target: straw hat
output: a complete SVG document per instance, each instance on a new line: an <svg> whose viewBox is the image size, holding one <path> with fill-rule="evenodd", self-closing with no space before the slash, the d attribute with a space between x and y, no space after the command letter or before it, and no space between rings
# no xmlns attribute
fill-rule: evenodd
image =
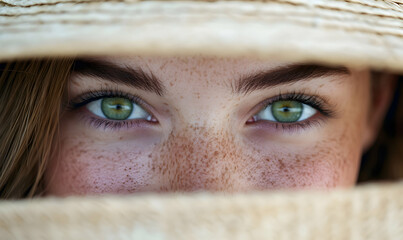
<svg viewBox="0 0 403 240"><path fill-rule="evenodd" d="M112 0L1 0L0 5L0 61L31 57L112 54L191 55L196 54L226 56L251 56L284 60L318 62L328 64L340 64L354 66L369 66L376 69L384 69L403 72L403 1L353 0L283 0L261 1L168 1Z"/></svg>
<svg viewBox="0 0 403 240"><path fill-rule="evenodd" d="M392 240L402 239L403 233L403 182L391 185L375 185L362 187L352 190L340 190L329 193L308 192L292 193L266 193L230 196L201 194L189 195L147 195L124 197L46 199L12 202L3 202L0 206L0 239L14 240L70 240L131 239L152 240L169 239L188 240L223 239L221 240L278 239L288 240L331 239L340 240L344 239L363 240L373 239Z"/></svg>
<svg viewBox="0 0 403 240"><path fill-rule="evenodd" d="M283 0L260 1L179 1L101 0L0 0L0 61L9 61L21 58L117 54L146 55L185 55L246 56L283 60L354 66L367 66L380 70L387 70L403 73L403 1L351 0ZM403 234L403 182L387 185L360 186L356 188L328 193L268 193L257 195L240 195L232 196L210 195L165 196L155 195L145 196L93 198L47 199L1 202L0 207L0 239L341 239L399 239Z"/></svg>

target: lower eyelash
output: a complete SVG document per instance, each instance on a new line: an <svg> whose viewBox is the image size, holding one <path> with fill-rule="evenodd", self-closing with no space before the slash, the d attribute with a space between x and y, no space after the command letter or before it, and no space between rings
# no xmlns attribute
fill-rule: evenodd
<svg viewBox="0 0 403 240"><path fill-rule="evenodd" d="M136 119L121 121L116 121L104 119L101 119L89 116L83 116L87 119L85 119L92 127L97 128L102 128L105 130L109 130L107 129L114 130L118 130L124 128L140 127L144 124L149 124L151 123L143 119Z"/></svg>
<svg viewBox="0 0 403 240"><path fill-rule="evenodd" d="M318 119L306 120L300 122L290 123L285 123L273 122L273 123L276 129L280 129L289 132L296 132L302 130L308 129L312 127L319 126L322 124L324 119L316 118Z"/></svg>

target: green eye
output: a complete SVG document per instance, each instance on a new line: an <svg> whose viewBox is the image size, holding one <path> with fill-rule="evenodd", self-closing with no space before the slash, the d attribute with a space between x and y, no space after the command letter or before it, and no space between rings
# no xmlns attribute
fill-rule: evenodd
<svg viewBox="0 0 403 240"><path fill-rule="evenodd" d="M302 103L298 101L292 100L279 100L281 101L276 101L271 104L267 106L256 115L253 117L256 121L259 120L266 120L275 122L286 123L290 123L302 121L309 118L316 114L317 110L307 104Z"/></svg>
<svg viewBox="0 0 403 240"><path fill-rule="evenodd" d="M143 119L148 121L152 121L152 115L143 109L140 105L133 101L127 98L121 97L105 97L90 102L86 104L86 108L92 113L100 118L109 120L122 121L136 119Z"/></svg>
<svg viewBox="0 0 403 240"><path fill-rule="evenodd" d="M133 110L133 104L130 100L123 98L103 98L101 104L101 109L106 118L114 120L126 120L131 114Z"/></svg>
<svg viewBox="0 0 403 240"><path fill-rule="evenodd" d="M302 114L303 110L303 104L299 102L295 101L278 101L274 103L273 103L271 107L271 111L274 118L276 120L279 122L289 123L290 122L294 122L298 121Z"/></svg>

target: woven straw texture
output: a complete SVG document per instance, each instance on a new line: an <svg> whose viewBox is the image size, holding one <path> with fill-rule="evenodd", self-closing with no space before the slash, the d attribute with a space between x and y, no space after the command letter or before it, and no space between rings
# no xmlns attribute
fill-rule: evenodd
<svg viewBox="0 0 403 240"><path fill-rule="evenodd" d="M170 1L104 0L0 0L0 61L37 57L119 54L160 55L186 55L247 56L271 59L371 67L403 73L403 1L349 0L283 0L261 1ZM403 239L403 182L387 185L373 185L329 192L274 193L227 196L202 194L88 198L44 199L0 202L0 239L33 240L59 239L247 239Z"/></svg>
<svg viewBox="0 0 403 240"><path fill-rule="evenodd" d="M203 194L189 195L138 196L136 197L47 199L4 202L0 204L0 239L33 240L62 239L140 239L144 240L151 239L276 239L309 239L391 239L396 240L403 239L403 182L390 185L376 185L360 187L352 190L334 191L327 193L320 192L308 193L272 193L228 196Z"/></svg>
<svg viewBox="0 0 403 240"><path fill-rule="evenodd" d="M356 66L368 66L378 69L385 69L403 72L403 1L349 0L283 0L261 1L184 1L88 0L1 0L0 5L0 60L8 60L28 57L115 54L187 55L196 54L227 56L250 56L282 60L305 61Z"/></svg>

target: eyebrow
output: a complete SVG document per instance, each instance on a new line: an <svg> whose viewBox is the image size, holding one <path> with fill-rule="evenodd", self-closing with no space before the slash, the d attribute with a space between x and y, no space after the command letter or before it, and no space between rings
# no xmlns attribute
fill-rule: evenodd
<svg viewBox="0 0 403 240"><path fill-rule="evenodd" d="M298 82L320 77L332 75L348 75L352 73L345 67L332 67L308 64L292 64L265 71L243 76L232 84L233 93L243 94L247 94L253 91L265 89L271 87ZM83 59L76 59L73 64L72 71L81 75L91 76L101 78L119 84L124 84L128 86L148 91L153 92L160 96L164 95L165 89L163 85L159 79L155 77L152 73L148 74L140 68L134 69L127 66L123 67L117 65L113 63L101 60Z"/></svg>
<svg viewBox="0 0 403 240"><path fill-rule="evenodd" d="M242 77L234 83L233 88L233 92L240 94L247 94L253 91L281 85L294 83L300 81L309 80L315 78L332 75L351 75L350 71L345 67L331 67L316 65L308 64L293 64L266 71L248 75Z"/></svg>
<svg viewBox="0 0 403 240"><path fill-rule="evenodd" d="M121 67L113 63L105 61L98 60L82 59L76 59L73 64L72 71L80 75L90 76L95 77L101 78L105 80L111 81L118 84L124 84L130 87L132 87L147 91L153 92L161 96L164 94L164 88L162 84L153 74L149 74L145 72L139 68L135 69L128 67Z"/></svg>

